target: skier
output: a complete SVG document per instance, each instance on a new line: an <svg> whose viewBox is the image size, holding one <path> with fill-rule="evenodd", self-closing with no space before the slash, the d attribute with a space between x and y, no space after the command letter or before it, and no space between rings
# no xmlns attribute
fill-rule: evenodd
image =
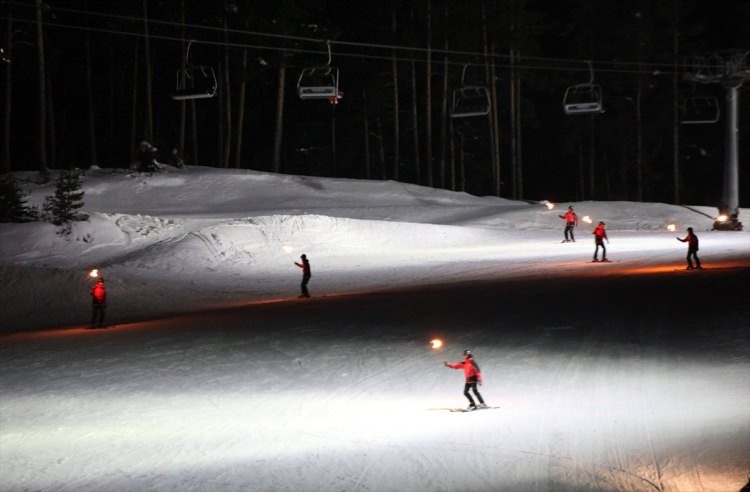
<svg viewBox="0 0 750 492"><path fill-rule="evenodd" d="M479 408L486 408L487 406L477 389L477 384L482 385L481 371L470 350L463 350L464 362L450 363L444 360L444 366L455 369L464 369L465 381L464 394L470 403L467 410L476 410L477 406L469 391L472 390L479 402Z"/></svg>
<svg viewBox="0 0 750 492"><path fill-rule="evenodd" d="M692 227L687 227L687 235L684 239L677 237L676 239L679 241L688 243L687 260L687 270L693 270L694 268L691 258L695 260L695 268L702 269L700 261L697 255L699 248L699 241L697 235L694 234Z"/></svg>
<svg viewBox="0 0 750 492"><path fill-rule="evenodd" d="M104 286L104 281L103 277L99 277L96 283L91 289L90 293L92 297L92 309L91 328L99 327L103 327L106 305L106 290Z"/></svg>
<svg viewBox="0 0 750 492"><path fill-rule="evenodd" d="M302 263L295 262L295 265L303 269L303 275L301 285L301 293L300 298L309 298L310 296L309 291L308 293L307 285L311 277L311 273L310 264L305 254L303 254L300 256Z"/></svg>
<svg viewBox="0 0 750 492"><path fill-rule="evenodd" d="M608 244L609 242L605 228L605 223L601 220L598 225L591 234L595 234L595 243L596 247L593 258L592 262L597 262L599 261L597 257L600 245L602 249L602 262L610 262L606 257L606 248L604 244L604 240L606 240Z"/></svg>
<svg viewBox="0 0 750 492"><path fill-rule="evenodd" d="M574 229L579 223L577 214L574 211L572 206L569 206L567 212L563 215L558 216L566 221L564 232L564 240L561 242L575 242L574 235Z"/></svg>

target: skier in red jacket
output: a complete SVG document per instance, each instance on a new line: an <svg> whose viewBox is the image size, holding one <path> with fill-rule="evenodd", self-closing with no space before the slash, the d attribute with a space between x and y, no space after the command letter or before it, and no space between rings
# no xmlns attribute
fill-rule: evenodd
<svg viewBox="0 0 750 492"><path fill-rule="evenodd" d="M91 328L98 326L103 327L106 305L106 290L104 286L104 279L100 277L91 289L90 293L92 297L92 309Z"/></svg>
<svg viewBox="0 0 750 492"><path fill-rule="evenodd" d="M469 392L471 389L478 400L480 408L486 408L486 404L477 389L477 383L481 386L482 380L481 371L470 350L464 350L463 354L464 362L452 363L444 362L444 366L455 369L464 369L465 381L464 394L470 403L467 410L476 410L477 406Z"/></svg>
<svg viewBox="0 0 750 492"><path fill-rule="evenodd" d="M699 248L699 241L697 235L695 235L692 227L687 227L687 235L684 239L677 237L676 239L679 241L688 243L687 262L687 270L693 270L693 268L702 269L701 263L697 255ZM695 268L693 265L691 258L695 260Z"/></svg>
<svg viewBox="0 0 750 492"><path fill-rule="evenodd" d="M301 293L300 298L309 298L310 296L307 286L310 280L311 276L311 270L309 261L306 256L306 254L302 254L300 257L302 263L294 262L296 266L297 266L303 270L303 275L301 283Z"/></svg>
<svg viewBox="0 0 750 492"><path fill-rule="evenodd" d="M558 216L566 221L564 232L564 240L561 242L575 242L574 233L574 229L579 223L577 214L574 211L572 206L569 206L567 212L563 215Z"/></svg>
<svg viewBox="0 0 750 492"><path fill-rule="evenodd" d="M597 257L600 246L602 249L602 262L610 262L606 257L606 248L604 244L604 240L606 240L608 244L609 242L605 228L605 223L602 221L600 221L597 227L592 232L595 236L595 246L596 246L592 262L597 262L599 261Z"/></svg>

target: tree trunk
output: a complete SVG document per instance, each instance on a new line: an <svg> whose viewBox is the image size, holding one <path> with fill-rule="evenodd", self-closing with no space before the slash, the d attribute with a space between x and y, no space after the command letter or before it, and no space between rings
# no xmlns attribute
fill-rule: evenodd
<svg viewBox="0 0 750 492"><path fill-rule="evenodd" d="M680 96L679 85L680 81L679 72L680 38L679 26L680 10L680 0L673 0L673 75L672 79L673 91L672 103L673 109L673 121L672 125L673 143L673 162L672 166L673 182L673 200L674 204L681 204L681 193L680 144L680 123L679 104Z"/></svg>
<svg viewBox="0 0 750 492"><path fill-rule="evenodd" d="M377 116L376 121L376 130L378 134L379 152L379 161L381 172L381 180L387 180L385 157L385 150L383 134L382 123L381 118Z"/></svg>
<svg viewBox="0 0 750 492"><path fill-rule="evenodd" d="M227 10L224 8L224 40L227 44L224 48L224 87L223 89L225 109L225 127L223 160L221 166L228 169L230 160L232 132L232 104L231 89L230 64L228 30L228 17L226 14Z"/></svg>
<svg viewBox="0 0 750 492"><path fill-rule="evenodd" d="M488 31L488 23L485 4L483 2L481 12L483 49L485 64L485 85L488 91L491 91L491 104L495 106L495 111L491 111L487 116L488 132L490 143L490 166L493 186L495 194L499 196L500 191L499 146L499 127L497 115L497 93L494 81L494 56L490 57L490 45ZM494 44L492 50L492 55L494 55Z"/></svg>
<svg viewBox="0 0 750 492"><path fill-rule="evenodd" d="M593 200L596 199L595 185L596 167L596 151L595 147L596 137L595 132L596 126L594 114L588 117L589 121L589 199Z"/></svg>
<svg viewBox="0 0 750 492"><path fill-rule="evenodd" d="M432 144L432 107L431 103L432 95L431 91L432 63L432 51L431 47L432 37L432 25L431 20L432 8L432 4L431 0L427 0L427 49L426 72L425 76L426 84L425 96L426 126L425 130L426 146L426 158L427 186L433 187Z"/></svg>
<svg viewBox="0 0 750 492"><path fill-rule="evenodd" d="M283 119L284 107L286 66L283 62L279 68L277 87L277 98L276 119L272 166L274 172L279 173L281 170L281 152L283 133Z"/></svg>
<svg viewBox="0 0 750 492"><path fill-rule="evenodd" d="M412 97L412 108L414 156L416 179L416 184L421 184L421 174L420 151L419 128L418 101L417 103L418 93L416 79L416 65L414 60L411 61Z"/></svg>
<svg viewBox="0 0 750 492"><path fill-rule="evenodd" d="M187 104L185 100L179 100L180 109L179 107L180 112L178 134L178 154L184 158L185 154L186 140L187 110ZM185 7L185 0L180 0L180 25L181 47L181 66L184 70L186 61L186 44Z"/></svg>
<svg viewBox="0 0 750 492"><path fill-rule="evenodd" d="M362 96L362 101L364 114L363 115L364 138L365 168L365 179L371 179L371 167L370 142L369 115L367 103L367 92L363 87Z"/></svg>
<svg viewBox="0 0 750 492"><path fill-rule="evenodd" d="M150 52L149 25L149 20L147 4L148 0L143 0L144 20L144 54L146 73L145 72L146 80L146 139L151 143L153 143L154 135L153 114L152 97L152 78Z"/></svg>
<svg viewBox="0 0 750 492"><path fill-rule="evenodd" d="M247 79L248 55L247 49L243 50L241 65L241 76L239 88L239 97L237 121L236 143L235 154L235 161L234 168L241 168L241 154L243 143L243 138L245 114L245 106Z"/></svg>
<svg viewBox="0 0 750 492"><path fill-rule="evenodd" d="M636 201L643 202L643 161L642 112L643 84L643 77L640 71L636 76L637 78L635 117L636 135L636 182L637 186L636 193ZM639 62L639 68L642 68L641 64Z"/></svg>
<svg viewBox="0 0 750 492"><path fill-rule="evenodd" d="M138 76L139 42L138 37L135 40L135 48L133 68L132 94L131 99L132 110L131 113L131 136L130 140L131 144L129 164L133 166L136 160L135 154L137 145L137 116L138 112L137 108L138 98Z"/></svg>
<svg viewBox="0 0 750 492"><path fill-rule="evenodd" d="M45 174L48 170L47 155L47 135L46 131L47 127L46 79L44 46L43 25L43 4L42 0L36 0L37 47L38 79L39 114L38 131L39 171Z"/></svg>
<svg viewBox="0 0 750 492"><path fill-rule="evenodd" d="M335 104L331 104L331 153L332 173L333 177L337 177L337 152L336 143L336 108Z"/></svg>
<svg viewBox="0 0 750 492"><path fill-rule="evenodd" d="M450 189L456 192L456 156L455 133L452 118L448 118L449 136L449 142L450 184Z"/></svg>
<svg viewBox="0 0 750 492"><path fill-rule="evenodd" d="M3 128L3 150L2 167L0 167L0 174L4 174L10 172L11 168L11 145L10 141L11 127L12 103L12 65L9 60L12 60L12 38L13 26L12 13L9 8L7 23L7 36L6 40L7 52L7 56L0 61L5 67L4 102L4 112L3 119L4 123Z"/></svg>
<svg viewBox="0 0 750 492"><path fill-rule="evenodd" d="M91 59L90 32L86 32L86 43L85 47L86 51L86 81L89 111L88 110L89 127L90 165L96 165L99 163L97 152L96 125L95 104L93 94L93 81Z"/></svg>
<svg viewBox="0 0 750 492"><path fill-rule="evenodd" d="M191 126L192 133L193 153L193 163L197 165L200 161L199 160L199 151L198 128L198 124L197 109L195 100L190 100Z"/></svg>
<svg viewBox="0 0 750 492"><path fill-rule="evenodd" d="M49 168L54 169L58 168L57 144L56 139L57 134L55 112L55 104L52 79L51 79L48 74L46 84L46 99L47 109L46 113L47 121L47 161ZM73 164L70 162L68 168Z"/></svg>
<svg viewBox="0 0 750 492"><path fill-rule="evenodd" d="M393 91L393 130L394 140L393 144L394 148L393 153L394 157L393 164L393 179L399 181L400 151L400 130L399 119L400 115L399 96L399 89L398 66L395 48L392 52L392 69ZM392 11L392 29L394 41L394 45L396 45L397 39L397 20L395 8Z"/></svg>
<svg viewBox="0 0 750 492"><path fill-rule="evenodd" d="M439 168L439 187L445 188L446 178L446 173L448 146L448 121L450 118L448 105L449 95L449 66L447 54L449 43L447 39L444 42L444 49L445 53L443 63L443 85L442 89L443 93L441 107L441 113L440 118L441 124ZM447 26L447 1L444 5L444 19Z"/></svg>

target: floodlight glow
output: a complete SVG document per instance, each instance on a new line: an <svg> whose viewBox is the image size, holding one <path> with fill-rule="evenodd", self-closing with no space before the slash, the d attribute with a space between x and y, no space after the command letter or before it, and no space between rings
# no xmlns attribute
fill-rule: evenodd
<svg viewBox="0 0 750 492"><path fill-rule="evenodd" d="M585 215L587 216L583 216L582 221L590 224L592 223L592 219L589 216Z"/></svg>
<svg viewBox="0 0 750 492"><path fill-rule="evenodd" d="M668 230L672 232L674 232L676 229L676 225L674 224L669 224L667 227Z"/></svg>
<svg viewBox="0 0 750 492"><path fill-rule="evenodd" d="M89 276L93 278L97 278L99 275L98 269L93 269L89 272Z"/></svg>
<svg viewBox="0 0 750 492"><path fill-rule="evenodd" d="M430 341L430 344L433 349L438 349L442 347L444 345L443 344L442 340L438 339L434 339Z"/></svg>

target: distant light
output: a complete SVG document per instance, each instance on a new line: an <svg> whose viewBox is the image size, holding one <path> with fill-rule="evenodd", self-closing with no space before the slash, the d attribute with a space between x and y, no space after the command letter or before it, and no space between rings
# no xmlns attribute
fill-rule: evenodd
<svg viewBox="0 0 750 492"><path fill-rule="evenodd" d="M440 339L434 339L430 341L430 344L433 349L438 349L442 347L443 343Z"/></svg>
<svg viewBox="0 0 750 492"><path fill-rule="evenodd" d="M668 230L672 232L674 232L676 229L676 225L674 224L669 224L667 227Z"/></svg>
<svg viewBox="0 0 750 492"><path fill-rule="evenodd" d="M725 214L720 214L716 219L717 222L721 222L721 223L725 222L730 218Z"/></svg>
<svg viewBox="0 0 750 492"><path fill-rule="evenodd" d="M89 276L93 278L97 278L99 276L99 272L98 269L92 269L89 274Z"/></svg>
<svg viewBox="0 0 750 492"><path fill-rule="evenodd" d="M552 210L555 206L555 204L546 200L545 200L541 202L546 206L548 210Z"/></svg>
<svg viewBox="0 0 750 492"><path fill-rule="evenodd" d="M589 216L585 215L587 216L583 216L582 221L590 224L592 223L592 219Z"/></svg>

